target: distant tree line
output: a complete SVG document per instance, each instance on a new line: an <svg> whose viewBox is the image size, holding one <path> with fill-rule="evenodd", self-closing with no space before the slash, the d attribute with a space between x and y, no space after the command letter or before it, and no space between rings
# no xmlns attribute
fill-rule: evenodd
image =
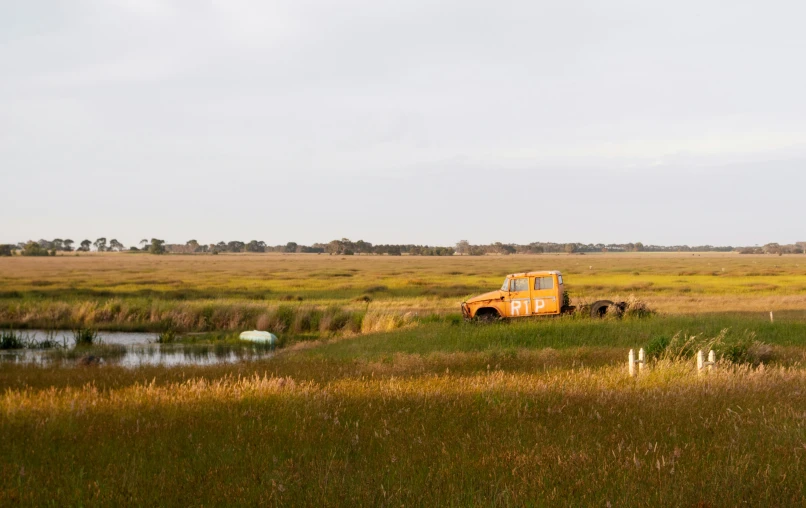
<svg viewBox="0 0 806 508"><path fill-rule="evenodd" d="M166 244L164 240L154 238L141 240L138 245L127 248L116 239L101 237L93 241L85 238L75 247L72 239L60 239L32 241L22 243L0 245L0 256L22 255L27 256L55 256L57 252L119 252L124 251L157 254L173 253L179 254L260 253L269 252L292 253L312 253L336 255L442 256L465 255L469 256L554 253L635 252L738 252L744 254L801 254L806 252L806 242L785 245L770 243L763 246L743 247L703 245L699 246L678 245L672 246L645 245L641 242L618 244L600 244L537 242L521 244L495 242L490 244L472 244L466 240L461 240L453 247L406 244L384 244L376 245L362 240L354 241L344 238L324 243L315 243L309 246L293 242L277 245L268 245L265 241L252 240L248 242L233 241L204 244L194 239L182 244Z"/></svg>
<svg viewBox="0 0 806 508"><path fill-rule="evenodd" d="M376 245L360 240L354 242L346 238L325 243L315 243L309 246L293 242L277 245L269 245L262 241L253 240L249 242L236 241L222 242L211 244L201 244L195 240L191 240L183 244L171 244L164 246L169 253L209 253L214 254L226 252L232 253L251 252L308 253L339 255L415 255L438 256L453 255L456 250L452 247L446 247L408 244L402 245Z"/></svg>
<svg viewBox="0 0 806 508"><path fill-rule="evenodd" d="M59 239L31 241L15 244L0 244L0 256L9 256L17 254L25 256L55 256L57 252L120 252L126 250L125 246L116 239L112 239L108 242L104 236L93 241L86 239L81 241L76 248L72 239ZM165 240L152 239L150 244L141 249L154 254L161 254L166 252L163 246ZM132 246L129 250L138 251L142 250ZM145 240L141 242L149 243Z"/></svg>
<svg viewBox="0 0 806 508"><path fill-rule="evenodd" d="M806 242L796 242L795 244L785 245L781 245L777 243L771 243L767 244L762 247L745 247L737 249L738 252L742 254L773 254L777 255L792 254L801 254L806 252Z"/></svg>

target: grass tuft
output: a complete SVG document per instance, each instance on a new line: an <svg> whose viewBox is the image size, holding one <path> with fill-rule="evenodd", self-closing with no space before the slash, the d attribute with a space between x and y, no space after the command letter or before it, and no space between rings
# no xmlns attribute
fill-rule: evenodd
<svg viewBox="0 0 806 508"><path fill-rule="evenodd" d="M92 346L100 343L97 330L90 328L77 328L72 331L73 335L74 346L75 348Z"/></svg>
<svg viewBox="0 0 806 508"><path fill-rule="evenodd" d="M756 339L755 332L746 330L743 334L730 334L730 329L726 328L710 339L701 334L687 335L680 332L671 337L665 336L659 336L648 343L646 350L648 357L659 361L680 361L693 358L697 351L707 352L713 349L721 360L735 364L748 364L757 365L770 362L774 357L773 350L771 346Z"/></svg>
<svg viewBox="0 0 806 508"><path fill-rule="evenodd" d="M155 342L162 344L168 344L176 342L181 338L179 334L175 331L170 329L163 332L159 333Z"/></svg>
<svg viewBox="0 0 806 508"><path fill-rule="evenodd" d="M0 333L0 350L5 350L22 349L26 347L25 343L22 339L19 334L11 330L2 330Z"/></svg>

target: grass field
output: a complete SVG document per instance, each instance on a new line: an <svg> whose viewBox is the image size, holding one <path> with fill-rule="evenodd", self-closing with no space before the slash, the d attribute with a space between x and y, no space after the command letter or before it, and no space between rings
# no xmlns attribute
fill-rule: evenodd
<svg viewBox="0 0 806 508"><path fill-rule="evenodd" d="M574 302L635 295L659 311L671 313L759 312L806 309L806 256L744 256L732 254L629 254L456 257L415 257L292 255L155 256L123 254L84 255L49 258L0 258L0 326L43 328L68 328L86 325L109 330L141 330L218 331L282 325L294 328L291 314L336 306L348 312L435 313L457 313L459 303L468 296L498 288L506 273L539 269L561 269ZM311 332L303 326L295 332Z"/></svg>
<svg viewBox="0 0 806 508"><path fill-rule="evenodd" d="M156 256L112 255L0 260L0 316L4 325L40 326L77 323L110 328L174 328L214 331L283 324L287 335L298 334L272 359L205 367L38 367L0 363L0 505L195 505L248 504L252 505L733 506L806 506L806 268L804 256L670 255L519 256L474 258L417 258L297 256ZM504 273L536 269L561 269L575 297L588 300L633 294L661 312L645 319L597 320L569 317L479 325L459 320L456 307L463 297L499 286ZM713 345L720 359L715 371L698 376L691 349ZM634 379L626 374L626 351L640 346L653 353L645 371Z"/></svg>

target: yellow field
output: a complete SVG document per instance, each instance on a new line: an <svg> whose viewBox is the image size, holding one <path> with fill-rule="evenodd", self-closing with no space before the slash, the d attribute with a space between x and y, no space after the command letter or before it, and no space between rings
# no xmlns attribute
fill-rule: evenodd
<svg viewBox="0 0 806 508"><path fill-rule="evenodd" d="M206 505L635 506L800 506L806 502L806 395L803 362L806 355L806 256L622 254L428 258L291 255L165 256L108 254L0 259L0 323L44 327L70 326L231 331L256 327L295 337L273 357L229 365L125 368L114 366L0 364L0 505ZM663 313L649 317L594 320L581 315L485 324L461 321L457 305L465 296L496 288L506 273L559 268L577 301L635 295ZM626 373L626 352L641 347L649 353L644 371L634 379ZM697 373L692 354L702 348L716 350L718 363L714 372Z"/></svg>
<svg viewBox="0 0 806 508"><path fill-rule="evenodd" d="M557 269L563 271L568 289L576 300L626 297L632 293L663 312L765 311L806 308L806 256L763 256L713 253L703 254L618 253L620 254L457 257L416 257L247 254L242 255L164 256L117 254L87 254L40 258L0 258L0 303L31 296L67 300L150 297L172 300L213 300L277 302L290 301L316 305L361 305L371 299L373 307L406 310L456 311L463 298L499 287L505 273L543 269Z"/></svg>

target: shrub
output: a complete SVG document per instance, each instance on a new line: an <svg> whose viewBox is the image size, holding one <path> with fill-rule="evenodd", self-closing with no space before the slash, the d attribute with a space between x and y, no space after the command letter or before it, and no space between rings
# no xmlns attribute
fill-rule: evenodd
<svg viewBox="0 0 806 508"><path fill-rule="evenodd" d="M737 338L725 341L715 345L714 349L716 353L720 355L722 359L739 364L751 364L756 366L769 361L773 358L773 350L769 345L757 340L754 332L745 331L743 335Z"/></svg>
<svg viewBox="0 0 806 508"><path fill-rule="evenodd" d="M740 336L731 336L728 329L724 329L714 338L704 338L698 335L685 336L679 332L672 337L664 336L656 337L649 342L645 349L648 359L676 361L693 357L699 349L705 352L713 349L717 356L721 360L736 364L750 364L757 365L771 360L774 352L770 346L757 340L753 332L746 332Z"/></svg>
<svg viewBox="0 0 806 508"><path fill-rule="evenodd" d="M707 351L714 348L715 345L722 342L727 333L728 329L724 329L713 339L704 338L699 335L685 335L679 332L670 338L666 337L659 337L651 341L645 350L649 357L657 360L674 361L678 361L693 357L697 350L702 350Z"/></svg>
<svg viewBox="0 0 806 508"><path fill-rule="evenodd" d="M623 312L624 316L641 318L648 317L656 313L643 301L632 295L630 295L625 302L626 306Z"/></svg>

